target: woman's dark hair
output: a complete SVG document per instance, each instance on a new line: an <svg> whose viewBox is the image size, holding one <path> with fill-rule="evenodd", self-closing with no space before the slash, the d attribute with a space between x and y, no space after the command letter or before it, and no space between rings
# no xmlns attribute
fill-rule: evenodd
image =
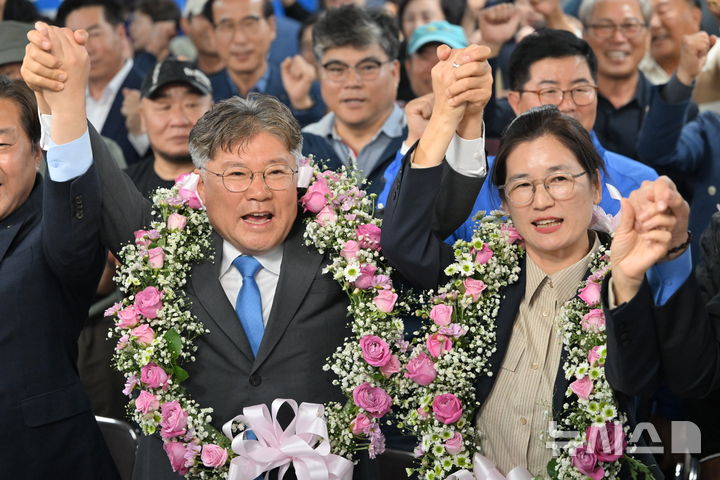
<svg viewBox="0 0 720 480"><path fill-rule="evenodd" d="M582 167L587 173L592 183L598 180L598 171L605 171L604 161L595 148L587 131L577 120L561 113L555 105L546 105L531 109L517 116L506 129L503 134L499 151L495 158L490 180L496 189L506 182L508 157L520 144L532 141L543 136L552 136L573 153Z"/></svg>

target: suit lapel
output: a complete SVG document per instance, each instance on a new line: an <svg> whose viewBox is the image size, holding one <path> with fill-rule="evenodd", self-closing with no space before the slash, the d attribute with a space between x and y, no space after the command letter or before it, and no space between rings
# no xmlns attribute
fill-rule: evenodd
<svg viewBox="0 0 720 480"><path fill-rule="evenodd" d="M194 266L191 276L191 282L197 298L203 307L208 313L210 318L219 328L246 357L251 363L253 359L253 354L244 330L241 325L234 309L228 300L219 280L221 260L223 250L222 246L223 240L214 230L212 240L215 257L214 263L206 261Z"/></svg>
<svg viewBox="0 0 720 480"><path fill-rule="evenodd" d="M262 341L259 348L257 357L253 366L253 372L265 361L280 340L293 319L308 291L322 263L324 256L304 245L303 236L305 228L302 216L300 214L283 246L283 257L279 279L274 298L273 304Z"/></svg>

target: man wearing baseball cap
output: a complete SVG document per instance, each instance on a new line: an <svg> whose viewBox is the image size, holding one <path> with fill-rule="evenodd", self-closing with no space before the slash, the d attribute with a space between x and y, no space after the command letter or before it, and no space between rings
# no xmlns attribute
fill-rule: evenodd
<svg viewBox="0 0 720 480"><path fill-rule="evenodd" d="M21 65L25 52L25 46L27 43L26 33L34 28L32 25L15 21L8 20L0 22L0 74L5 75L13 79L21 79L20 72Z"/></svg>
<svg viewBox="0 0 720 480"><path fill-rule="evenodd" d="M436 51L439 44L445 44L454 49L468 47L468 42L464 30L459 26L451 24L446 21L436 21L418 27L411 36L407 49L407 58L405 62L405 67L413 93L418 97L432 92L431 72L432 68L438 61Z"/></svg>
<svg viewBox="0 0 720 480"><path fill-rule="evenodd" d="M139 112L143 130L147 133L151 148L147 156L136 164L130 166L127 172L140 191L149 196L156 188L173 186L176 177L194 170L188 149L188 139L190 131L197 121L213 105L211 84L206 75L191 63L169 58L156 64L146 77L141 88L141 103Z"/></svg>

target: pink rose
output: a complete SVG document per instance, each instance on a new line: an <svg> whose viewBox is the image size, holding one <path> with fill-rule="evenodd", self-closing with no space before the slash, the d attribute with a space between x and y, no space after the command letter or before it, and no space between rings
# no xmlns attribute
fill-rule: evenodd
<svg viewBox="0 0 720 480"><path fill-rule="evenodd" d="M385 366L391 359L391 353L388 345L385 340L377 336L371 335L364 335L359 341L362 352L362 357L368 364L377 367Z"/></svg>
<svg viewBox="0 0 720 480"><path fill-rule="evenodd" d="M600 354L599 352L601 348L600 346L595 346L589 351L588 356L588 362L591 366L593 365L600 360Z"/></svg>
<svg viewBox="0 0 720 480"><path fill-rule="evenodd" d="M362 290L366 290L372 287L374 276L377 270L376 266L371 264L363 264L360 268L360 276L356 279L354 283L356 287Z"/></svg>
<svg viewBox="0 0 720 480"><path fill-rule="evenodd" d="M380 250L381 229L377 226L373 224L364 224L357 227L356 232L361 248L376 250Z"/></svg>
<svg viewBox="0 0 720 480"><path fill-rule="evenodd" d="M129 336L127 335L123 335L118 341L116 345L116 350L121 350L127 347L129 340Z"/></svg>
<svg viewBox="0 0 720 480"><path fill-rule="evenodd" d="M593 389L593 384L591 379L587 376L582 378L575 381L570 384L570 387L575 394L579 397L583 399L588 399L590 394Z"/></svg>
<svg viewBox="0 0 720 480"><path fill-rule="evenodd" d="M179 187L178 194L187 203L190 208L197 209L202 208L202 203L197 193L197 187L199 179L199 175L193 173L189 173L178 176L176 180L176 186Z"/></svg>
<svg viewBox="0 0 720 480"><path fill-rule="evenodd" d="M161 429L161 436L166 439L175 437L186 434L186 430L188 414L185 412L177 401L171 401L162 405L161 409L162 419L160 423Z"/></svg>
<svg viewBox="0 0 720 480"><path fill-rule="evenodd" d="M360 413L356 417L351 423L351 429L353 434L356 435L367 434L373 422L364 414Z"/></svg>
<svg viewBox="0 0 720 480"><path fill-rule="evenodd" d="M405 377L422 386L426 386L433 382L437 375L434 363L425 353L421 353L411 359L406 366L406 370Z"/></svg>
<svg viewBox="0 0 720 480"><path fill-rule="evenodd" d="M401 365L397 355L392 355L389 361L384 365L379 368L380 372L384 377L388 377L395 373L399 372L401 368Z"/></svg>
<svg viewBox="0 0 720 480"><path fill-rule="evenodd" d="M135 244L139 247L143 248L147 248L151 244L151 240L147 237L148 231L144 230L138 230L134 232Z"/></svg>
<svg viewBox="0 0 720 480"><path fill-rule="evenodd" d="M131 305L119 311L118 310L117 315L119 319L119 322L117 322L117 326L123 328L127 328L134 327L138 322L138 313L134 305Z"/></svg>
<svg viewBox="0 0 720 480"><path fill-rule="evenodd" d="M350 240L345 242L340 253L341 256L349 260L356 258L360 248L358 241Z"/></svg>
<svg viewBox="0 0 720 480"><path fill-rule="evenodd" d="M589 281L580 291L578 296L589 306L594 306L600 303L601 284L595 282Z"/></svg>
<svg viewBox="0 0 720 480"><path fill-rule="evenodd" d="M104 311L104 317L110 317L112 316L122 308L122 304L120 302L116 302L116 303Z"/></svg>
<svg viewBox="0 0 720 480"><path fill-rule="evenodd" d="M324 177L319 176L313 184L309 186L306 192L301 199L301 203L305 211L316 213L320 212L327 204L327 197L331 192L328 186L327 181Z"/></svg>
<svg viewBox="0 0 720 480"><path fill-rule="evenodd" d="M337 219L337 215L333 209L326 205L317 215L315 220L320 226L325 226L333 222Z"/></svg>
<svg viewBox="0 0 720 480"><path fill-rule="evenodd" d="M226 449L214 444L207 444L202 447L201 459L204 466L212 468L222 467L226 463L228 455Z"/></svg>
<svg viewBox="0 0 720 480"><path fill-rule="evenodd" d="M600 480L604 475L604 469L598 465L596 455L586 447L582 446L576 448L574 453L571 457L571 461L573 465L578 471L594 480Z"/></svg>
<svg viewBox="0 0 720 480"><path fill-rule="evenodd" d="M178 213L173 213L168 217L167 224L167 228L170 230L177 230L179 231L184 229L187 223L187 217Z"/></svg>
<svg viewBox="0 0 720 480"><path fill-rule="evenodd" d="M373 300L373 302L377 309L382 312L388 313L392 311L396 302L399 296L390 290L381 290Z"/></svg>
<svg viewBox="0 0 720 480"><path fill-rule="evenodd" d="M463 449L462 436L459 432L455 432L452 438L448 439L444 444L446 450L448 454L452 455L456 455L460 453Z"/></svg>
<svg viewBox="0 0 720 480"><path fill-rule="evenodd" d="M587 449L594 452L599 461L608 462L613 462L623 457L625 450L627 446L627 442L623 428L621 424L616 422L607 422L602 426L598 426L592 425L587 428L586 435Z"/></svg>
<svg viewBox="0 0 720 480"><path fill-rule="evenodd" d="M135 302L134 304L135 308L139 313L147 318L152 319L157 318L158 312L162 307L162 294L156 287L150 286L152 287L147 287L135 295Z"/></svg>
<svg viewBox="0 0 720 480"><path fill-rule="evenodd" d="M462 404L458 398L454 395L449 393L447 394L437 395L434 399L432 405L432 409L435 416L439 421L447 425L454 423L462 416L463 409Z"/></svg>
<svg viewBox="0 0 720 480"><path fill-rule="evenodd" d="M452 340L448 337L439 333L434 334L429 336L426 341L426 346L429 352L432 356L436 358L452 349Z"/></svg>
<svg viewBox="0 0 720 480"><path fill-rule="evenodd" d="M155 395L144 390L141 390L139 395L135 401L135 406L136 410L146 414L152 411L156 411L159 407L159 401Z"/></svg>
<svg viewBox="0 0 720 480"><path fill-rule="evenodd" d="M131 375L127 377L126 382L122 391L123 395L130 396L132 391L139 383L138 379L135 375Z"/></svg>
<svg viewBox="0 0 720 480"><path fill-rule="evenodd" d="M392 398L381 388L377 387L373 387L367 382L356 387L353 392L353 400L356 405L370 413L373 417L378 418L382 417L390 410L392 403Z"/></svg>
<svg viewBox="0 0 720 480"><path fill-rule="evenodd" d="M168 456L173 471L181 475L185 475L188 471L188 469L185 465L185 460L186 446L181 442L168 442L163 445L164 450Z"/></svg>
<svg viewBox="0 0 720 480"><path fill-rule="evenodd" d="M161 367L156 364L151 362L141 368L141 382L152 388L158 388L165 385L168 379L168 375Z"/></svg>
<svg viewBox="0 0 720 480"><path fill-rule="evenodd" d="M483 281L470 278L466 278L463 282L465 289L465 294L471 296L476 303L481 293L485 290L486 286Z"/></svg>
<svg viewBox="0 0 720 480"><path fill-rule="evenodd" d="M515 227L512 225L505 223L501 225L501 232L505 234L506 243L511 244L523 240L522 237Z"/></svg>
<svg viewBox="0 0 720 480"><path fill-rule="evenodd" d="M586 331L593 332L597 333L603 330L605 326L605 318L604 313L602 309L591 309L588 313L584 315L581 321L581 327Z"/></svg>
<svg viewBox="0 0 720 480"><path fill-rule="evenodd" d="M431 310L430 317L436 325L441 326L446 326L450 324L452 320L453 307L448 305L440 304L434 306Z"/></svg>
<svg viewBox="0 0 720 480"><path fill-rule="evenodd" d="M164 250L160 247L156 247L148 250L149 260L149 264L151 268L159 269L163 267L164 263L165 254Z"/></svg>
<svg viewBox="0 0 720 480"><path fill-rule="evenodd" d="M151 344L155 336L153 329L148 325L144 324L137 327L130 331L130 334L137 339L138 342L142 344L147 345Z"/></svg>
<svg viewBox="0 0 720 480"><path fill-rule="evenodd" d="M492 257L494 253L489 247L488 244L484 243L482 249L477 252L475 259L476 263L482 264L486 264Z"/></svg>

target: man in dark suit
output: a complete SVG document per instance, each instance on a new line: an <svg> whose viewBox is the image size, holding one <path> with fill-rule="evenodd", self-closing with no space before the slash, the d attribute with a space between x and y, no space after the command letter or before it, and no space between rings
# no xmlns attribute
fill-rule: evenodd
<svg viewBox="0 0 720 480"><path fill-rule="evenodd" d="M132 164L140 160L148 148L147 138L141 135L131 136L127 130L125 117L121 111L127 89L140 90L144 75L137 69L132 60L127 58L129 48L124 21L124 9L116 0L65 0L58 9L56 22L73 30L82 29L87 30L90 34L86 47L91 60L90 78L86 99L86 107L89 120L102 135L115 141L121 148L127 164Z"/></svg>
<svg viewBox="0 0 720 480"><path fill-rule="evenodd" d="M287 108L271 96L258 95L244 99L236 97L220 103L199 120L190 136L190 150L200 178L198 190L214 230L212 241L214 258L193 266L186 290L192 306L191 311L210 332L198 339L197 361L185 366L191 377L183 385L201 405L214 408L213 423L217 428L249 406L262 403L269 404L276 398L292 398L300 402L322 403L343 398L338 388L332 385L332 373L323 371L322 366L349 333L346 316L347 298L337 283L322 273L326 258L303 243L304 221L298 210L298 192L294 182L301 141L300 127ZM92 127L67 139L67 146L77 152L67 161L49 165L51 175L64 170L78 182L97 170L101 184L93 193L102 196L102 224L95 236L114 252L134 236L132 232L149 224L151 205L111 160ZM141 437L135 477L153 479L176 479L158 436ZM62 49L52 49L53 53L63 52L62 65L69 70L69 84L83 69L82 48L60 30L52 28L48 32L53 45L64 41ZM68 104L81 104L80 93L66 87L60 95L46 96L48 103L40 109L53 115L52 134L57 134L56 112L65 111ZM233 307L245 284L257 283L259 298L254 319L236 313ZM258 270L249 276L239 274L243 262L253 263ZM73 122L85 121L82 109L67 108L74 113ZM32 70L32 51L26 57L25 69ZM66 198L53 197L53 201L68 208ZM245 173L246 182L237 184L238 173ZM31 81L34 89L41 90L41 85ZM266 178L272 168L273 180Z"/></svg>
<svg viewBox="0 0 720 480"><path fill-rule="evenodd" d="M89 401L80 382L75 364L77 357L77 339L103 265L104 252L97 239L100 206L97 199L98 179L92 168L85 177L74 182L44 182L38 172L42 156L39 145L40 131L36 104L31 91L22 83L0 75L0 319L0 364L4 365L0 389L0 466L3 478L26 479L46 478L115 479L118 475L91 410ZM45 195L64 199L65 205L44 201Z"/></svg>

